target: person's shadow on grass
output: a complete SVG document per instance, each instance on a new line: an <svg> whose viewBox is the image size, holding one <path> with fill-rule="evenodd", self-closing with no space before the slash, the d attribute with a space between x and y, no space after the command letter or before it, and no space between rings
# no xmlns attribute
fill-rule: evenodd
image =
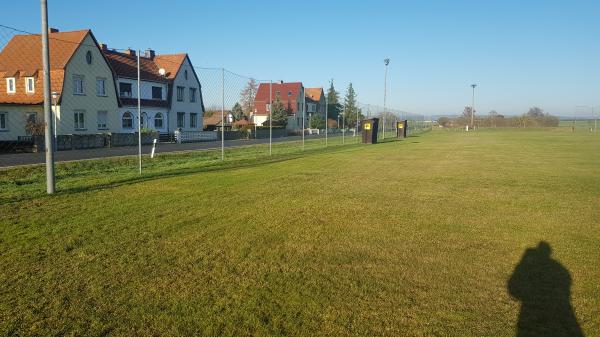
<svg viewBox="0 0 600 337"><path fill-rule="evenodd" d="M572 280L569 271L562 265L551 257L551 248L548 243L541 241L536 248L530 248L526 250L508 282L508 291L511 296L521 302L521 306L519 318L517 325L517 337L537 336L556 337L560 336L583 337L584 335L577 321L571 302L571 295L570 291Z"/></svg>

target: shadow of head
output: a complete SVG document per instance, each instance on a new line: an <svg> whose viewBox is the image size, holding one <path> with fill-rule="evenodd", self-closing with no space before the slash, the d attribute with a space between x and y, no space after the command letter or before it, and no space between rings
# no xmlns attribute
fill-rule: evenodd
<svg viewBox="0 0 600 337"><path fill-rule="evenodd" d="M569 271L559 262L552 258L552 249L549 243L541 240L536 247L526 249L508 282L507 286L509 294L515 299L521 302L521 308L517 325L517 336L583 336L572 306L570 292L572 281Z"/></svg>

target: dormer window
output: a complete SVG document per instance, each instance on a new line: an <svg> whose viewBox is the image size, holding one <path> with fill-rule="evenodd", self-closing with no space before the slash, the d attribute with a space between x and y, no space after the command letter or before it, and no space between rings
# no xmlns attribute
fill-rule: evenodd
<svg viewBox="0 0 600 337"><path fill-rule="evenodd" d="M16 92L15 79L13 76L12 78L8 78L6 79L7 87L7 93L14 93Z"/></svg>
<svg viewBox="0 0 600 337"><path fill-rule="evenodd" d="M29 93L34 93L35 91L35 81L33 77L27 77L25 78L25 82L26 92Z"/></svg>

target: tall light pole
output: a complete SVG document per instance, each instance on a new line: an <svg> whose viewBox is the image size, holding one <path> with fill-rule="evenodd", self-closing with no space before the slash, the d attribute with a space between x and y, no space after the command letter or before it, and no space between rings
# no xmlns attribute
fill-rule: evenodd
<svg viewBox="0 0 600 337"><path fill-rule="evenodd" d="M475 104L475 89L477 86L477 84L473 84L471 85L472 89L472 97L471 116L471 129L475 128L474 127L474 122Z"/></svg>
<svg viewBox="0 0 600 337"><path fill-rule="evenodd" d="M383 109L384 107L382 123L383 127L383 139L385 139L385 123L386 109L387 89L387 79L388 67L390 60L391 59L388 58L384 59L385 70L384 81L384 100Z"/></svg>

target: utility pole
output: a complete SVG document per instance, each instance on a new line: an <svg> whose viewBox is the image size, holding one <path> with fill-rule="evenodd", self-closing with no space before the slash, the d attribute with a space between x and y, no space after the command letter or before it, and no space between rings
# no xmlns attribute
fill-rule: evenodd
<svg viewBox="0 0 600 337"><path fill-rule="evenodd" d="M475 104L475 89L477 86L477 84L472 84L471 86L473 90L472 98L471 117L471 129L474 129L474 122Z"/></svg>
<svg viewBox="0 0 600 337"><path fill-rule="evenodd" d="M386 109L387 89L387 79L388 67L390 60L391 59L388 58L384 59L385 68L384 85L384 104L383 108L384 108L382 121L383 129L382 127L383 133L383 137L381 138L385 139L385 129L386 113Z"/></svg>
<svg viewBox="0 0 600 337"><path fill-rule="evenodd" d="M48 27L48 23L47 0L41 0L41 27L43 70L44 92L44 110L45 132L46 168L46 188L48 194L53 194L55 190L54 150L53 131L54 127L53 123L51 107L51 88L50 67Z"/></svg>

